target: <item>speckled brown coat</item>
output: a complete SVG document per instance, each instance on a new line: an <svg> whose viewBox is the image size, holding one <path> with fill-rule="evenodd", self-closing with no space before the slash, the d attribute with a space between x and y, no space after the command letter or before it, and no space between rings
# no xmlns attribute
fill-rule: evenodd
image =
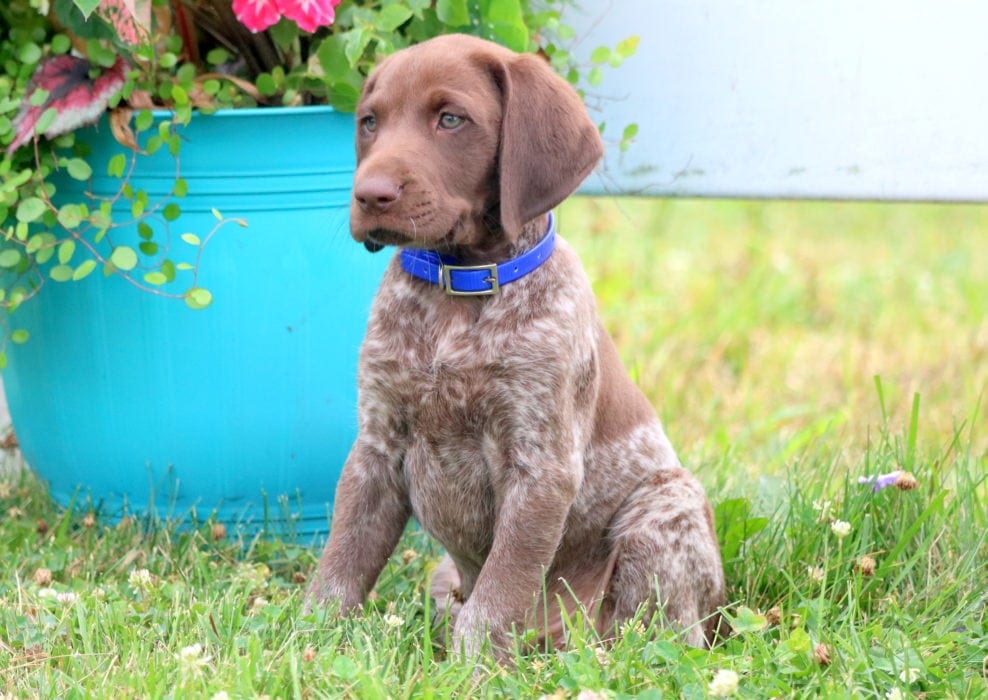
<svg viewBox="0 0 988 700"><path fill-rule="evenodd" d="M309 603L334 601L345 611L362 603L412 515L449 552L433 576L432 595L454 616L453 647L474 654L487 638L502 649L510 629L536 628L554 643L565 643L558 606L583 605L604 635L646 603L658 602L665 617L695 646L708 641L724 598L723 574L709 505L698 481L682 468L650 405L627 375L597 315L593 294L576 253L563 240L540 268L487 297L456 297L403 271L396 256L385 275L372 311L359 367L359 434L339 482L331 535L308 592ZM440 250L469 263L499 262L525 252L545 234L548 211L574 190L601 157L601 140L575 92L541 61L471 37L453 35L432 40L388 57L369 78L358 109L358 162L351 213L351 234L370 248L392 245Z"/></svg>

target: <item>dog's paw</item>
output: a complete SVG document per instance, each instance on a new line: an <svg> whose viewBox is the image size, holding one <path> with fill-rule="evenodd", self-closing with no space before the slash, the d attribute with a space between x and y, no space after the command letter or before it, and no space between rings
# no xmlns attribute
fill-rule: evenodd
<svg viewBox="0 0 988 700"><path fill-rule="evenodd" d="M466 602L459 611L454 627L449 652L465 660L473 660L481 655L486 645L492 641L488 622L472 603Z"/></svg>
<svg viewBox="0 0 988 700"><path fill-rule="evenodd" d="M315 614L336 616L338 608L338 602L331 599L322 598L314 594L311 589L306 592L303 600L302 609L302 614L305 615Z"/></svg>
<svg viewBox="0 0 988 700"><path fill-rule="evenodd" d="M361 595L350 592L339 586L335 586L317 577L312 580L305 593L302 610L303 614L318 613L333 617L343 616L362 607L363 599Z"/></svg>

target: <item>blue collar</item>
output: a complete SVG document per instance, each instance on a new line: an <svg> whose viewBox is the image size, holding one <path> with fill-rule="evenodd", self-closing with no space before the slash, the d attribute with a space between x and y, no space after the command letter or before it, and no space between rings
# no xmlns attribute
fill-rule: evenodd
<svg viewBox="0 0 988 700"><path fill-rule="evenodd" d="M547 231L542 240L531 249L518 257L504 262L481 265L459 265L457 259L430 250L412 249L401 249L400 254L401 264L406 271L415 277L440 286L448 295L463 296L497 295L502 285L515 281L535 270L549 258L555 246L556 235L553 215L550 211Z"/></svg>

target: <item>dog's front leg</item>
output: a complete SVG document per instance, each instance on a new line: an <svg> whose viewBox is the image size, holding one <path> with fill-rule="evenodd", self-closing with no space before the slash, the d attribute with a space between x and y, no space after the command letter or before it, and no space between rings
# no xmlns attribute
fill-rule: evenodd
<svg viewBox="0 0 988 700"><path fill-rule="evenodd" d="M516 468L511 475L498 512L492 546L471 594L459 614L453 633L453 650L469 657L478 654L488 636L502 660L505 655L506 636L513 625L524 625L542 587L544 574L550 568L561 539L566 519L579 485L579 470L566 468L532 470L525 468Z"/></svg>
<svg viewBox="0 0 988 700"><path fill-rule="evenodd" d="M306 595L306 607L311 608L315 604L338 603L340 612L345 612L361 605L397 544L411 511L406 487L397 473L393 458L365 444L359 438L348 458L338 484L330 536Z"/></svg>

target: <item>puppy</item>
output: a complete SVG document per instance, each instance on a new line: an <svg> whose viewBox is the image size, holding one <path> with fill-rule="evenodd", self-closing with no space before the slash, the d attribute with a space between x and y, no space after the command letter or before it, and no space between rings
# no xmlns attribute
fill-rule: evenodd
<svg viewBox="0 0 988 700"><path fill-rule="evenodd" d="M647 604L697 647L710 642L724 598L724 577L710 508L700 483L681 466L651 406L626 373L597 315L593 294L576 253L557 234L549 211L576 189L602 156L602 141L576 92L536 56L518 54L477 38L449 34L403 50L385 59L368 78L357 109L357 167L351 209L351 235L370 249L399 246L374 302L359 365L359 433L339 481L330 537L307 594L309 604L335 603L344 611L360 606L413 516L448 552L433 576L432 595L454 617L452 647L468 656L478 653L487 639L503 654L510 630L536 629L541 639L564 644L562 614L580 606L604 636Z"/></svg>

